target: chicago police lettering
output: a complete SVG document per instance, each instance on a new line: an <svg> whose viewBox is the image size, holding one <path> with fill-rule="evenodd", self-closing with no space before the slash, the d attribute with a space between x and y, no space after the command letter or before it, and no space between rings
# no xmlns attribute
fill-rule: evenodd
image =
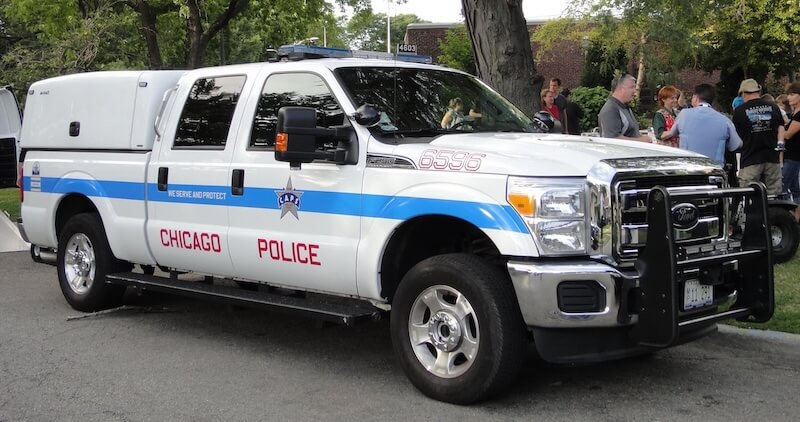
<svg viewBox="0 0 800 422"><path fill-rule="evenodd" d="M221 253L221 242L219 234L213 233L202 233L180 230L160 229L160 238L163 246L172 248L176 248L218 253Z"/></svg>
<svg viewBox="0 0 800 422"><path fill-rule="evenodd" d="M479 170L485 154L481 153L471 153L463 151L443 150L430 149L423 151L419 159L418 163L419 169L453 170L457 171L462 170L473 172Z"/></svg>
<svg viewBox="0 0 800 422"><path fill-rule="evenodd" d="M318 258L318 253L319 245L300 242L287 242L260 238L257 239L258 253L259 259L267 255L274 261L280 261L320 266L321 264Z"/></svg>
<svg viewBox="0 0 800 422"><path fill-rule="evenodd" d="M291 177L289 177L286 188L282 190L276 190L275 192L281 212L280 218L282 219L287 213L291 213L295 218L299 220L298 211L300 207L300 199L304 192L294 190L291 181Z"/></svg>

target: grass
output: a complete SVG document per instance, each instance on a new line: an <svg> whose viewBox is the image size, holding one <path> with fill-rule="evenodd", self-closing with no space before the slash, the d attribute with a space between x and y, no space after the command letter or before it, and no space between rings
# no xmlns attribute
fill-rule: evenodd
<svg viewBox="0 0 800 422"><path fill-rule="evenodd" d="M737 327L771 330L800 334L800 280L797 275L800 274L800 254L796 254L793 259L785 263L774 266L775 313L770 321L760 324L742 323L734 321L728 323Z"/></svg>
<svg viewBox="0 0 800 422"><path fill-rule="evenodd" d="M19 191L18 188L8 188L4 189L0 189L0 211L6 211L10 216L11 221L15 222L20 215Z"/></svg>
<svg viewBox="0 0 800 422"><path fill-rule="evenodd" d="M729 324L741 327L760 329L766 329L800 334L800 280L797 275L800 274L800 253L789 262L776 265L774 269L776 310L771 320L762 324L746 324L733 321ZM20 210L18 188L8 188L0 190L0 209L9 213L13 222L19 216Z"/></svg>

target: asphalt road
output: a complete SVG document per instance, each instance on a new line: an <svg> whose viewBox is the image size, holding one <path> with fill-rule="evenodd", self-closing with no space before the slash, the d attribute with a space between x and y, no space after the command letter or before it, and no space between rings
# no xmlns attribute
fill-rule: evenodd
<svg viewBox="0 0 800 422"><path fill-rule="evenodd" d="M33 263L25 253L0 253L0 421L170 421L427 420L492 420L599 421L642 420L797 421L800 417L800 337L773 333L756 333L730 328L696 342L637 359L586 366L549 365L530 359L512 391L498 399L466 408L432 401L415 390L395 362L385 321L354 327L320 327L313 321L270 312L245 310L154 294L129 298L126 308L88 317L70 308L60 294L54 267Z"/></svg>

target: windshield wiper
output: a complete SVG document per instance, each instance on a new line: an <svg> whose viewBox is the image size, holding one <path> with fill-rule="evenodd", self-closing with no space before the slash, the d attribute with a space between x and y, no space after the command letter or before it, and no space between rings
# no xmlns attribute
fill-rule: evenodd
<svg viewBox="0 0 800 422"><path fill-rule="evenodd" d="M428 136L436 136L444 134L453 133L464 133L468 131L439 128L434 128L428 127L426 128L403 129L384 131L382 131L382 134L389 135L405 135Z"/></svg>

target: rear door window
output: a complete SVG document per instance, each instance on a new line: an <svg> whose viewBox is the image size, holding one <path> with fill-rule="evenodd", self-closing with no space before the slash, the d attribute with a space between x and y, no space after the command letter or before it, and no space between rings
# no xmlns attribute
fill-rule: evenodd
<svg viewBox="0 0 800 422"><path fill-rule="evenodd" d="M224 149L228 136L233 115L246 79L245 75L237 75L198 79L192 86L180 117L174 143L172 148L191 149Z"/></svg>

